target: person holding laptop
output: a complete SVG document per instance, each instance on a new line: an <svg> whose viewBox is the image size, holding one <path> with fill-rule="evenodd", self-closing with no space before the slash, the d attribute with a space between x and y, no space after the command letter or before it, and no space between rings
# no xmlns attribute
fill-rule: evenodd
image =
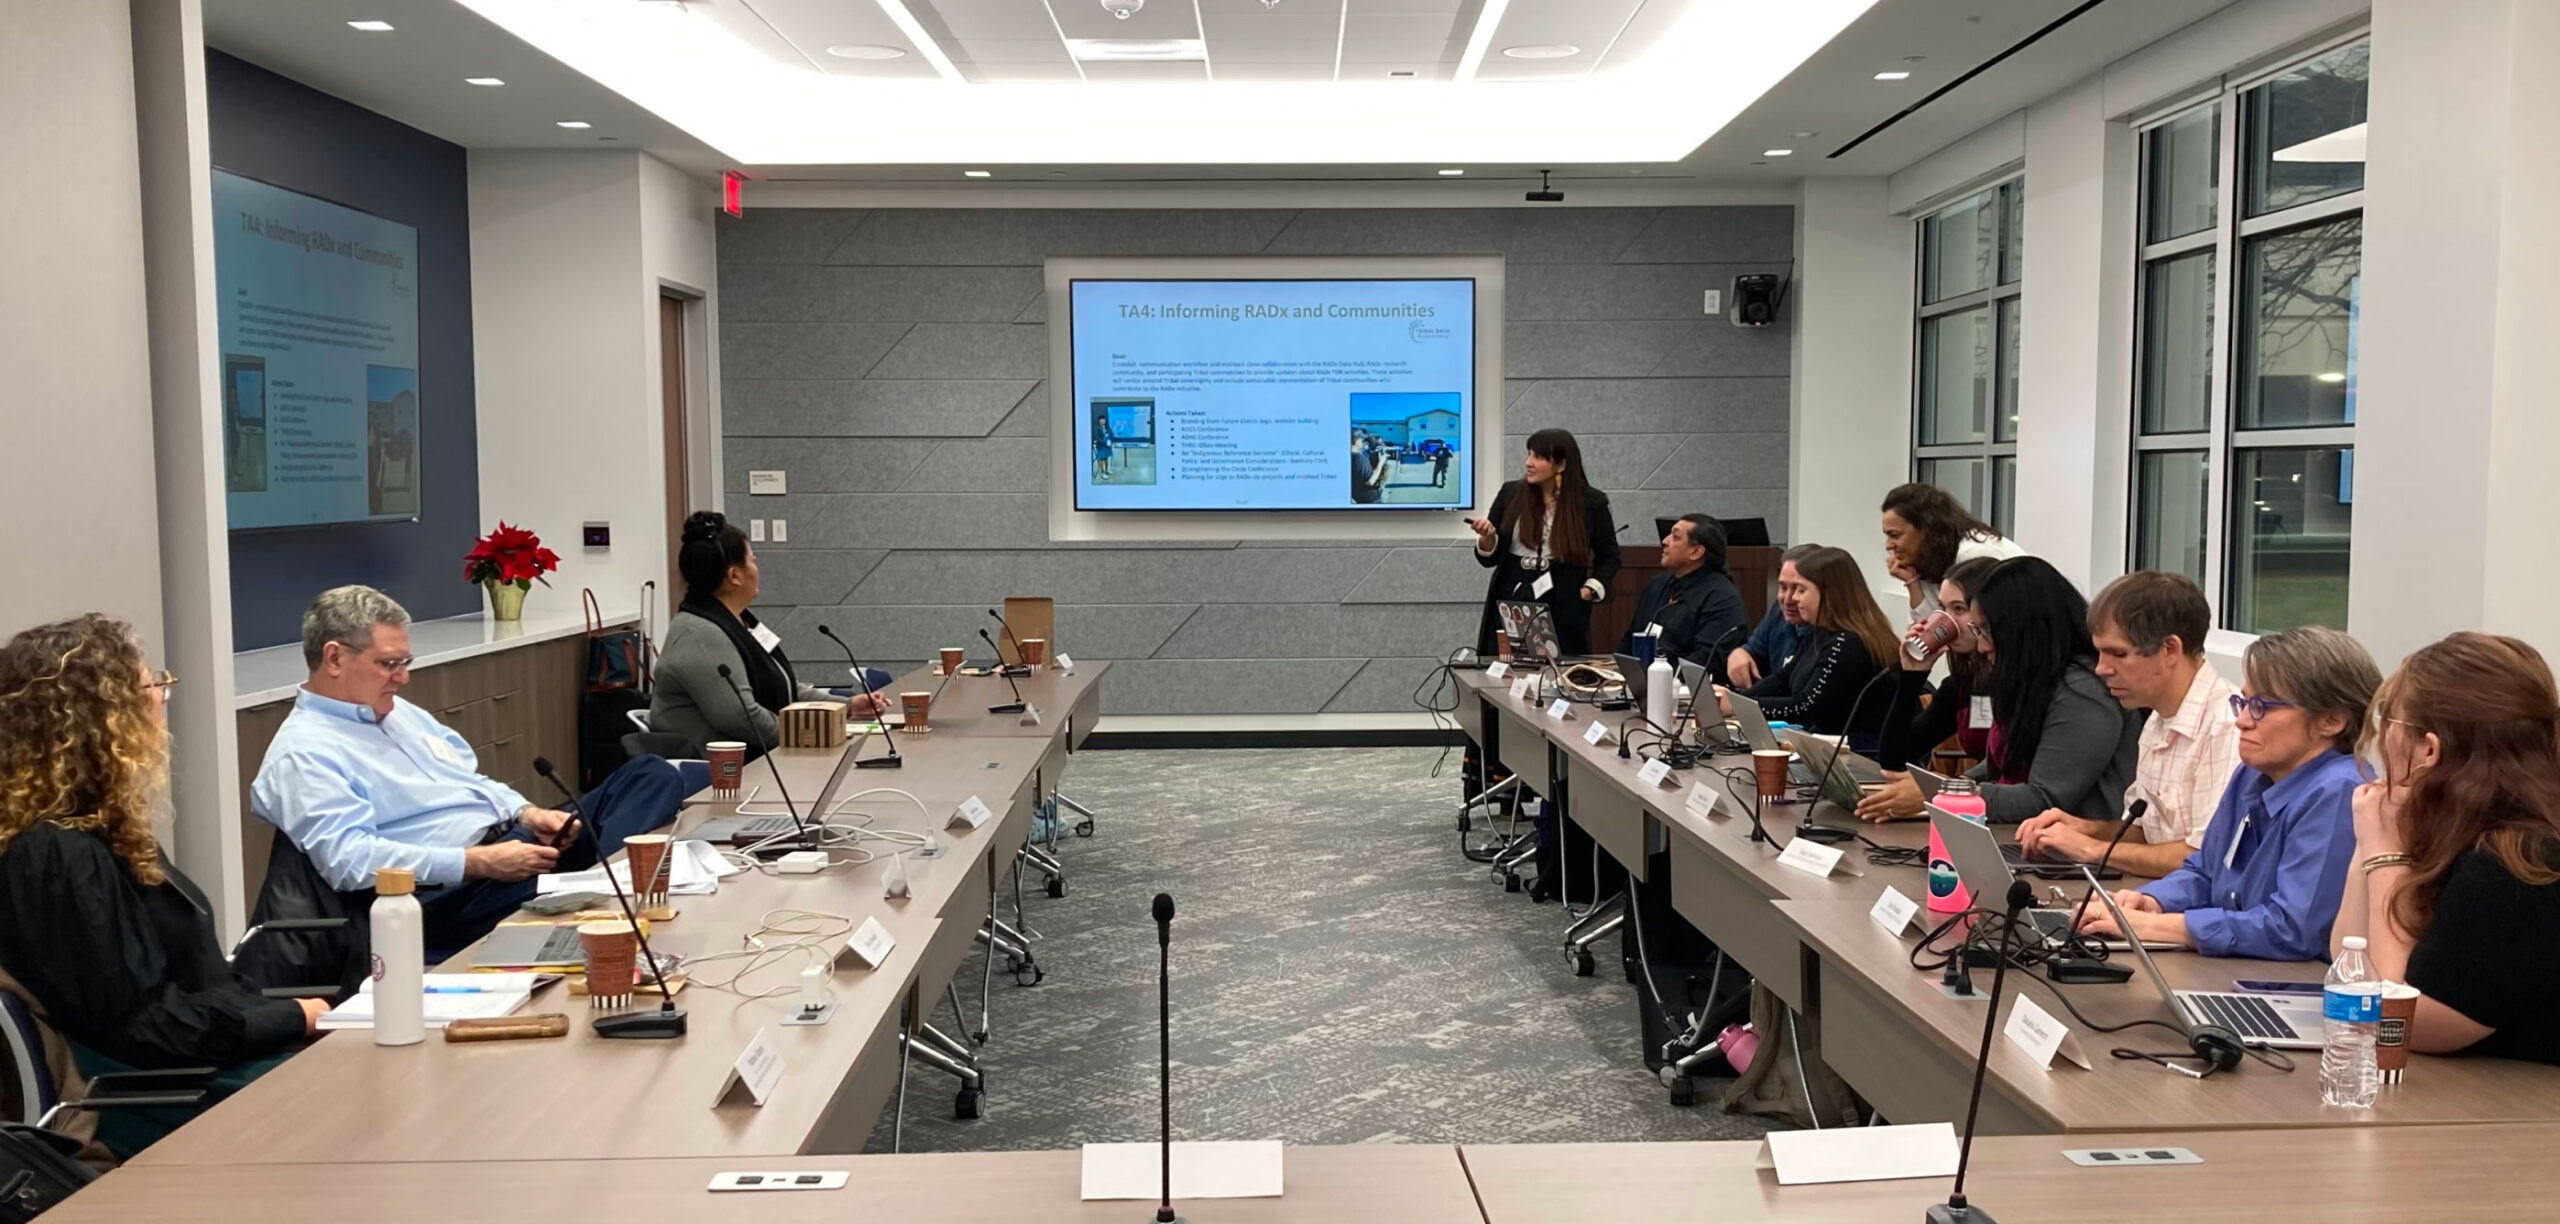
<svg viewBox="0 0 2560 1224"><path fill-rule="evenodd" d="M1675 521L1662 539L1660 560L1663 568L1639 593L1630 624L1630 636L1658 630L1657 654L1674 664L1689 662L1704 666L1718 680L1723 679L1723 653L1715 648L1721 643L1738 639L1748 623L1741 596L1725 567L1726 543L1721 523L1706 514L1689 514Z"/></svg>
<svg viewBox="0 0 2560 1224"><path fill-rule="evenodd" d="M2097 653L2094 671L2127 711L2149 711L2141 729L2134 784L2127 794L2127 809L2138 799L2146 805L2137 825L2116 842L2117 821L2089 821L2056 808L2021 824L2017 844L2030 855L2075 862L2096 862L2115 844L2110 862L2136 874L2155 877L2170 874L2200 846L2238 762L2235 692L2205 657L2204 642L2212 615L2202 590L2183 574L2145 571L2125 575L2103 589L2091 605L2088 624Z"/></svg>
<svg viewBox="0 0 2560 1224"><path fill-rule="evenodd" d="M2560 1064L2560 731L2560 700L2550 668L2535 648L2515 638L2463 631L2411 654L2379 692L2365 742L2380 779L2359 789L2353 801L2355 843L2332 936L2331 955L2345 936L2364 936L2377 973L2421 991L2408 1045L2423 1053L2472 1053Z"/></svg>
<svg viewBox="0 0 2560 1224"><path fill-rule="evenodd" d="M2381 676L2366 651L2343 631L2308 626L2259 638L2244 654L2244 691L2225 703L2235 713L2239 764L2209 817L2202 842L2176 870L2146 886L2113 894L2132 932L2121 931L2113 915L2095 909L2080 916L2081 931L2191 947L2205 954L2292 962L2324 956L2355 843L2351 803L2363 778L2353 754Z"/></svg>
<svg viewBox="0 0 2560 1224"><path fill-rule="evenodd" d="M1505 483L1493 499L1487 518L1468 522L1476 536L1474 554L1479 564L1492 571L1481 616L1477 649L1482 658L1494 657L1499 626L1496 605L1508 601L1539 601L1549 606L1564 656L1591 654L1590 621L1593 604L1605 600L1621 565L1614 518L1606 494L1589 485L1577 439L1565 429L1549 428L1534 432L1526 439L1523 478Z"/></svg>
<svg viewBox="0 0 2560 1224"><path fill-rule="evenodd" d="M1788 624L1810 627L1811 635L1804 646L1758 682L1741 692L1759 703L1768 721L1794 724L1825 735L1873 731L1882 716L1883 702L1859 699L1898 646L1853 557L1846 550L1823 546L1781 566L1778 603ZM1721 688L1716 696L1724 717L1732 718L1732 703Z"/></svg>

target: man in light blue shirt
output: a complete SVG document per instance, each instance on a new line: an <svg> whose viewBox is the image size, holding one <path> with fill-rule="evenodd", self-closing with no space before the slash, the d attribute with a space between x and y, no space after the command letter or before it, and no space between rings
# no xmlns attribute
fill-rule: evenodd
<svg viewBox="0 0 2560 1224"><path fill-rule="evenodd" d="M394 600L369 587L351 586L324 592L305 613L303 646L310 672L287 719L273 739L251 789L252 811L284 832L335 889L368 890L381 867L408 868L419 886L429 949L452 950L472 942L535 895L535 875L593 866L594 854L570 813L538 806L511 788L479 774L473 749L424 710L398 697L409 677L408 615ZM628 836L670 824L679 809L684 787L676 768L656 756L630 761L579 802L609 854Z"/></svg>

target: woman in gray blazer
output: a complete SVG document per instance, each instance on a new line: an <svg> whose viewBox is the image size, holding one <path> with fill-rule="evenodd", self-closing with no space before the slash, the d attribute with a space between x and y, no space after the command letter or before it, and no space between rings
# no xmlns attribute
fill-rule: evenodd
<svg viewBox="0 0 2560 1224"><path fill-rule="evenodd" d="M2124 792L2134 779L2141 715L2123 710L2093 670L2096 653L2087 625L2087 602L2067 579L2041 558L2027 556L1997 562L1980 584L1966 619L1990 668L1988 682L1973 689L1988 696L1993 719L1988 760L1977 769L1991 824L2016 824L2053 808L2091 820L2112 822L2121 815Z"/></svg>
<svg viewBox="0 0 2560 1224"><path fill-rule="evenodd" d="M800 685L776 633L762 624L750 607L760 593L760 572L745 533L718 512L697 512L686 521L676 563L687 593L669 624L656 664L651 710L652 729L686 736L698 757L708 741L737 741L747 744L750 759L779 741L778 712L796 700L836 700L822 690ZM850 702L854 714L877 713L873 697L861 693Z"/></svg>

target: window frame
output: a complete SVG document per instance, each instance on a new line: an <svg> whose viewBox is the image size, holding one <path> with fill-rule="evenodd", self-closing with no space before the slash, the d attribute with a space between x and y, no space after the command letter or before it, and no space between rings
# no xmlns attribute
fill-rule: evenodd
<svg viewBox="0 0 2560 1224"><path fill-rule="evenodd" d="M1914 262L1912 340L1913 348L1908 479L1919 482L1932 462L1975 459L1982 464L1981 505L1974 507L1978 516L2007 536L2014 535L2015 469L2022 418L2005 439L2000 435L2007 416L2021 412L2020 396L2007 390L2019 371L2003 366L2022 329L2024 240L2023 227L2025 173L2012 171L1946 199L1912 218ZM1981 441L1924 444L1923 421L1934 356L1927 343L1931 321L1984 308L1991 318L1991 412ZM1930 303L1925 298L1931 268L1930 221L1986 197L1996 223L1990 242L1992 257L1991 285ZM2002 464L2008 465L2010 497L2002 500Z"/></svg>
<svg viewBox="0 0 2560 1224"><path fill-rule="evenodd" d="M2297 68L2372 37L2362 28L2295 50L2259 70L2226 78L2217 88L2160 107L2135 122L2135 205L2131 278L2133 291L2124 549L2129 569L2139 565L2146 523L2141 470L2146 457L2164 452L2205 455L2204 587L2217 628L2253 632L2230 623L2240 604L2235 475L2244 452L2328 447L2354 451L2354 424L2244 429L2237 428L2242 328L2255 326L2257 305L2241 297L2254 241L2364 214L2364 188L2244 218L2253 163L2243 159L2254 133L2244 98ZM2212 254L2206 426L2200 431L2145 433L2143 418L2152 268L2201 251ZM2214 223L2205 229L2156 242L2146 241L2155 202L2151 171L2154 133L2178 120L2218 108Z"/></svg>

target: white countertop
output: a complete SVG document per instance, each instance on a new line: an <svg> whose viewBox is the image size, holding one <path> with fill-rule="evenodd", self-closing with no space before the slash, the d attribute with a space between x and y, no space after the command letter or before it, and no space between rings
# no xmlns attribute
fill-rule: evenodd
<svg viewBox="0 0 2560 1224"><path fill-rule="evenodd" d="M522 646L582 634L587 626L582 609L575 601L528 607L521 622L495 622L485 612L413 623L409 628L415 670ZM292 698L308 672L299 642L234 654L234 709L245 709ZM608 610L603 623L618 626L637 620L637 612Z"/></svg>

